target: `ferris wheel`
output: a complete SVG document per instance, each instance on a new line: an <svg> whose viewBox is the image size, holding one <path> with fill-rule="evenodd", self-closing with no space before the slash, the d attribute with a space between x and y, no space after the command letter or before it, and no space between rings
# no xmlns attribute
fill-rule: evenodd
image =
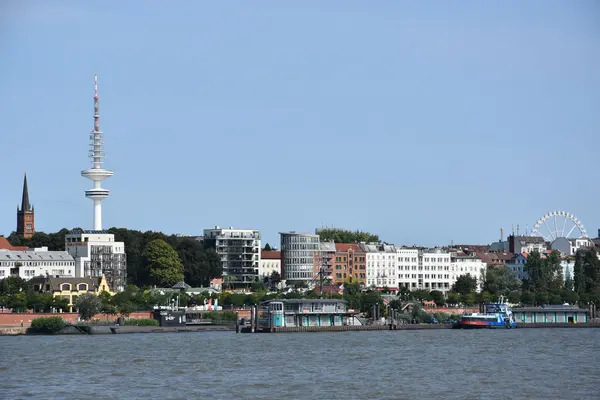
<svg viewBox="0 0 600 400"><path fill-rule="evenodd" d="M551 242L559 238L587 238L588 235L582 223L571 213L563 211L553 211L548 213L547 213L538 220L534 226L532 232L535 235L543 237L546 241Z"/></svg>

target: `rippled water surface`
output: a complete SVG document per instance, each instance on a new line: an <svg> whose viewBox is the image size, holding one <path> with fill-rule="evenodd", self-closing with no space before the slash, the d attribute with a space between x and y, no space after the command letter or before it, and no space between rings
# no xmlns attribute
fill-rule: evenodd
<svg viewBox="0 0 600 400"><path fill-rule="evenodd" d="M445 330L276 334L238 334L226 332L84 336L38 336L0 337L0 399L34 398L47 399L410 399L600 399L600 329L522 329L477 331Z"/></svg>

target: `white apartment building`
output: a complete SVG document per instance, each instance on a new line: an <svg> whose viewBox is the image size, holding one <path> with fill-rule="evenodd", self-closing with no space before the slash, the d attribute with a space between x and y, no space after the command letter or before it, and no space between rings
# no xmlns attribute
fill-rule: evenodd
<svg viewBox="0 0 600 400"><path fill-rule="evenodd" d="M65 242L66 250L75 261L75 277L92 277L97 278L104 275L109 286L114 291L123 291L126 285L127 273L126 255L124 242L116 242L113 234L111 234L104 230L72 230L65 237Z"/></svg>
<svg viewBox="0 0 600 400"><path fill-rule="evenodd" d="M23 251L0 250L0 280L9 276L18 276L23 279L28 280L36 276L48 276L71 277L75 277L75 260L65 251L48 251L47 247L42 247L31 250Z"/></svg>
<svg viewBox="0 0 600 400"><path fill-rule="evenodd" d="M361 249L365 252L366 264L366 286L380 289L387 288L393 291L398 291L397 258L396 247L392 245L370 244L360 244Z"/></svg>
<svg viewBox="0 0 600 400"><path fill-rule="evenodd" d="M457 278L462 275L469 274L478 279L478 290L481 290L483 283L481 274L481 270L486 268L486 264L476 257L469 256L452 253L442 249L432 249L422 250L414 248L407 248L397 247L398 281L399 285L403 286L411 290L426 290L430 291L437 290L446 293L450 291Z"/></svg>
<svg viewBox="0 0 600 400"><path fill-rule="evenodd" d="M261 279L267 278L271 276L273 272L277 273L281 276L281 251L261 251L261 255L259 265L259 271L258 273Z"/></svg>
<svg viewBox="0 0 600 400"><path fill-rule="evenodd" d="M225 287L240 288L249 288L251 284L259 281L259 268L261 256L261 236L258 230L226 228L216 227L204 230L204 247L215 249L221 260L223 271L223 278Z"/></svg>
<svg viewBox="0 0 600 400"><path fill-rule="evenodd" d="M463 253L453 253L451 259L451 276L452 284L456 281L458 277L468 274L472 277L477 279L477 292L483 291L484 278L487 267L487 263L483 262L481 259L474 255L467 255Z"/></svg>
<svg viewBox="0 0 600 400"><path fill-rule="evenodd" d="M449 291L454 282L451 272L451 254L440 249L422 250L411 248L397 248L398 266L398 279L401 285L411 290L437 290L445 293Z"/></svg>

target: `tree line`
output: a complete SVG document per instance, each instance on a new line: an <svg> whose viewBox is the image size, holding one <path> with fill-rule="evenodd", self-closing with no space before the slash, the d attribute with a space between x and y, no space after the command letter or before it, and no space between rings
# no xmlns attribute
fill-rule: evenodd
<svg viewBox="0 0 600 400"><path fill-rule="evenodd" d="M379 236L377 235L366 232L331 228L326 228L317 230L321 241L332 241L336 243L358 243L362 242L369 243L379 243L380 241Z"/></svg>
<svg viewBox="0 0 600 400"><path fill-rule="evenodd" d="M171 286L175 283L182 280L193 287L208 286L211 279L222 277L222 267L217 253L212 249L205 249L202 242L192 237L182 237L151 231L144 232L122 228L113 228L107 230L115 236L115 240L124 242L127 261L127 282L139 287L156 286ZM65 251L65 236L70 230L62 229L54 233L37 232L30 238L25 238L13 232L7 239L13 246L46 247L51 251Z"/></svg>

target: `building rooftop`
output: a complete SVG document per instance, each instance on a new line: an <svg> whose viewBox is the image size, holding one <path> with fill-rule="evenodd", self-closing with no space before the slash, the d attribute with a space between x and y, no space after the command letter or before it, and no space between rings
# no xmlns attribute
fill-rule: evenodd
<svg viewBox="0 0 600 400"><path fill-rule="evenodd" d="M279 260L281 257L281 252L279 251L262 251L261 254L261 259L274 259Z"/></svg>
<svg viewBox="0 0 600 400"><path fill-rule="evenodd" d="M0 250L7 250L20 251L24 251L28 250L28 246L12 246L8 240L4 237L0 235Z"/></svg>
<svg viewBox="0 0 600 400"><path fill-rule="evenodd" d="M347 252L350 250L357 252L361 252L363 251L360 245L355 243L335 243L335 250L338 252Z"/></svg>
<svg viewBox="0 0 600 400"><path fill-rule="evenodd" d="M275 302L280 302L292 304L313 303L342 303L346 304L348 303L344 300L338 299L272 299L264 302L264 303Z"/></svg>
<svg viewBox="0 0 600 400"><path fill-rule="evenodd" d="M14 261L18 262L37 261L74 261L73 257L69 253L65 251L20 251L4 250L0 250L0 261Z"/></svg>
<svg viewBox="0 0 600 400"><path fill-rule="evenodd" d="M545 311L546 312L566 312L570 311L583 312L587 312L588 310L577 307L577 306L565 304L559 304L557 305L547 305L536 307L527 306L525 307L513 308L512 311L515 312L537 312L535 311L541 312Z"/></svg>
<svg viewBox="0 0 600 400"><path fill-rule="evenodd" d="M75 234L73 235L82 234L109 234L111 233L107 230L89 230L76 229L69 231L68 234Z"/></svg>

